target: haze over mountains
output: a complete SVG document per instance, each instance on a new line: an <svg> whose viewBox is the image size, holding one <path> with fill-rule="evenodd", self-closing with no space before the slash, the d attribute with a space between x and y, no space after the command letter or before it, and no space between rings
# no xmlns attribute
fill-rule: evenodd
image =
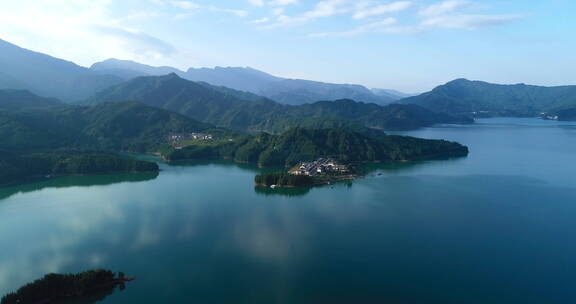
<svg viewBox="0 0 576 304"><path fill-rule="evenodd" d="M213 69L207 68L190 69L183 71L170 67L154 67L130 61L111 59L92 65L91 70L106 74L111 74L127 80L136 76L156 76L174 73L185 79L209 83L213 85L227 87L237 90L249 92L272 99L280 103L296 105L323 100L350 99L358 101L374 103L384 105L398 100L409 95L391 90L380 90L372 91L361 85L347 84L336 84L297 79L288 79L274 76L258 70L247 67L217 67Z"/></svg>
<svg viewBox="0 0 576 304"><path fill-rule="evenodd" d="M97 91L121 82L122 78L116 76L96 73L86 68L77 65L71 62L21 48L0 39L0 89L19 89L28 90L41 96L57 98L67 102L73 102L83 100Z"/></svg>
<svg viewBox="0 0 576 304"><path fill-rule="evenodd" d="M313 126L342 125L342 119L365 126L386 129L423 127L436 123L469 122L463 116L536 116L544 112L560 119L573 119L576 106L576 86L544 87L521 84L511 85L502 85L459 79L437 87L431 91L417 96L410 96L393 90L377 89L370 90L360 85L334 84L305 80L280 78L254 69L233 67L209 69L205 68L183 71L170 67L153 67L135 62L112 59L97 63L90 68L81 67L71 62L21 48L0 39L0 89L11 89L12 104L19 102L33 102L38 98L52 99L46 103L62 101L68 103L99 103L103 101L120 101L135 100L184 114L195 119L221 126L242 130L262 130L277 132L292 126ZM377 107L395 102L404 106ZM289 107L285 105L297 105L300 107ZM176 89L166 89L173 85ZM31 96L30 92L39 96Z"/></svg>
<svg viewBox="0 0 576 304"><path fill-rule="evenodd" d="M173 73L165 76L145 76L136 78L104 90L88 100L88 104L98 104L108 102L137 101L152 106L180 113L194 119L222 127L245 131L261 131L280 133L294 127L310 127L319 128L349 125L353 124L363 127L382 129L410 129L428 126L438 123L471 123L472 119L433 112L416 105L405 105L395 104L384 106L350 100L323 101L310 104L296 105L284 105L265 98L240 98L246 93L186 80Z"/></svg>

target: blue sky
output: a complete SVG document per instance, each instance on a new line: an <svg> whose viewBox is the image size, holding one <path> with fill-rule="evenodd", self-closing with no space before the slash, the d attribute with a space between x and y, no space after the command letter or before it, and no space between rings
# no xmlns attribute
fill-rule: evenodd
<svg viewBox="0 0 576 304"><path fill-rule="evenodd" d="M391 88L409 92L421 92L456 78L466 78L501 83L526 83L542 85L576 84L576 0L273 0L224 0L218 1L194 0L20 0L0 3L0 38L27 48L70 60L85 66L110 57L133 60L154 65L169 65L179 67L250 66L276 75L340 83L358 83L370 87Z"/></svg>

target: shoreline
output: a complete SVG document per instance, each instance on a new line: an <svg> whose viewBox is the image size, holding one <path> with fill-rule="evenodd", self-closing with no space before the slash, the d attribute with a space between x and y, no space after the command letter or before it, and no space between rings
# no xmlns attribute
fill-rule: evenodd
<svg viewBox="0 0 576 304"><path fill-rule="evenodd" d="M8 183L0 184L0 189L19 186L24 185L37 183L64 177L75 177L98 176L109 175L132 174L146 174L159 173L163 170L159 169L160 170L148 171L115 171L94 173L80 174L68 174L46 175L38 175L32 176L15 181Z"/></svg>

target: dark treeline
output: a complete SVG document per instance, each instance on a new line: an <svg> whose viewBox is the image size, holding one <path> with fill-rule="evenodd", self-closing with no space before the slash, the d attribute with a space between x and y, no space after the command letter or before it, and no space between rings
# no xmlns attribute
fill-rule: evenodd
<svg viewBox="0 0 576 304"><path fill-rule="evenodd" d="M257 186L263 186L268 187L274 185L285 187L301 187L312 186L314 183L314 178L309 176L299 175L293 175L286 172L278 172L274 173L269 173L257 175L255 177L255 182Z"/></svg>
<svg viewBox="0 0 576 304"><path fill-rule="evenodd" d="M124 172L157 172L159 169L158 164L119 156L111 153L93 152L61 151L56 151L41 153L34 153L23 155L2 151L0 151L0 185L24 181L27 179L54 175L93 174Z"/></svg>
<svg viewBox="0 0 576 304"><path fill-rule="evenodd" d="M122 272L117 279L115 274L108 270L92 270L77 274L49 274L40 279L26 285L22 287L15 292L6 295L1 299L0 304L26 304L49 303L58 303L58 301L72 299L80 298L94 294L112 291L116 285L121 284L124 278Z"/></svg>

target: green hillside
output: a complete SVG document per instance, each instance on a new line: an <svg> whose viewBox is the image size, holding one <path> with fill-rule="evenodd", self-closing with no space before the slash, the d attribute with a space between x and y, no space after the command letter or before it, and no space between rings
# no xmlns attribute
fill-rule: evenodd
<svg viewBox="0 0 576 304"><path fill-rule="evenodd" d="M375 104L358 102L350 100L324 101L296 106L282 105L267 99L252 94L185 80L174 74L164 76L140 77L110 88L101 92L88 100L88 104L96 104L104 102L137 101L156 107L180 113L194 119L222 127L245 131L281 133L295 127L323 126L325 120L330 125L335 120L341 120L379 129L411 129L428 126L438 123L472 123L470 118L435 113L415 105L397 105L380 106Z"/></svg>
<svg viewBox="0 0 576 304"><path fill-rule="evenodd" d="M31 151L51 149L70 148L80 149L85 148L101 150L147 151L154 150L165 141L168 134L176 132L191 132L205 130L212 126L191 119L178 114L133 102L107 103L92 107L62 105L54 107L44 108L26 109L19 111L12 111L0 110L0 137L4 140L0 141L0 149L24 151Z"/></svg>
<svg viewBox="0 0 576 304"><path fill-rule="evenodd" d="M57 175L109 173L118 172L141 172L158 171L158 164L118 156L117 151L132 151L137 152L156 151L166 143L168 134L175 132L193 132L207 129L212 126L197 122L178 114L133 102L103 104L93 107L58 105L43 107L24 108L17 110L2 109L5 103L0 99L0 175L0 185L24 181L34 178Z"/></svg>
<svg viewBox="0 0 576 304"><path fill-rule="evenodd" d="M55 151L40 153L19 154L2 151L0 151L0 185L5 185L37 178L43 178L47 176L54 176L76 174L94 174L124 172L155 172L159 170L158 165L154 163L123 157L110 153L79 151L67 151Z"/></svg>
<svg viewBox="0 0 576 304"><path fill-rule="evenodd" d="M478 115L489 116L536 116L542 112L549 112L576 106L576 86L543 87L522 84L510 85L501 85L478 81L471 81L464 79L459 79L438 87L431 91L418 96L402 99L402 103L419 105L433 111L455 114L466 114L474 112Z"/></svg>
<svg viewBox="0 0 576 304"><path fill-rule="evenodd" d="M59 100L50 98L46 98L38 96L28 91L24 90L5 89L0 91L0 110L19 110L29 108L42 108L60 105L62 104Z"/></svg>
<svg viewBox="0 0 576 304"><path fill-rule="evenodd" d="M169 160L195 159L202 158L231 158L238 162L254 163L264 167L279 166L291 166L303 161L310 161L322 157L330 157L343 162L386 161L407 161L459 156L464 156L468 154L468 148L457 143L440 140L427 140L410 137L381 135L377 137L364 135L359 133L341 129L307 129L295 128L281 135L262 134L255 136L247 136L237 139L233 142L210 146L190 146L180 150L171 150L164 154L165 158Z"/></svg>

